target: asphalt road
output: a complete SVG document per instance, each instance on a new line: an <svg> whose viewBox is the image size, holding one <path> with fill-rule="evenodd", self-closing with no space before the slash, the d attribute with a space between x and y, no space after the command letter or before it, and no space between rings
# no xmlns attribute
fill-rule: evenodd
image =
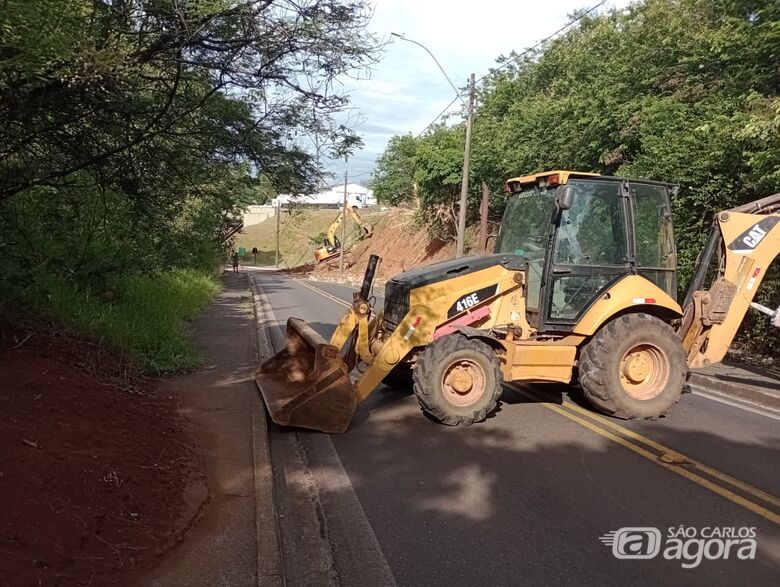
<svg viewBox="0 0 780 587"><path fill-rule="evenodd" d="M411 390L396 393L380 386L359 409L349 431L338 436L273 427L270 440L276 469L286 573L289 584L313 583L431 585L692 584L733 584L776 585L780 574L780 498L780 429L776 416L748 411L688 393L668 416L657 421L627 422L596 415L564 386L505 387L500 408L486 422L466 428L451 428L431 422L421 412ZM301 281L277 273L254 274L273 314L267 321L274 347L282 347L286 318L297 315L328 339L351 296L351 290L338 285ZM650 559L619 560L599 538L610 531L635 527L658 528L662 552ZM754 559L741 560L736 546L731 546L724 561L724 543L710 539L728 531L713 528L754 528L757 550ZM678 557L667 560L663 555L682 526L692 539Z"/></svg>

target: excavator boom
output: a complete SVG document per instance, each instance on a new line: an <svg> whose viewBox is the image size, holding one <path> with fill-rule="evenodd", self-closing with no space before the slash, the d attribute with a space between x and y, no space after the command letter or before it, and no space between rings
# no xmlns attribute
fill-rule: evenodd
<svg viewBox="0 0 780 587"><path fill-rule="evenodd" d="M776 194L720 213L715 216L709 238L698 260L694 276L683 306L685 311L680 331L690 368L704 367L722 360L735 336L749 307L753 304L753 298L769 267L780 251L780 194ZM712 263L717 260L715 276L708 288L703 289L704 282L713 270ZM778 310L772 313L773 324L779 325Z"/></svg>
<svg viewBox="0 0 780 587"><path fill-rule="evenodd" d="M336 235L338 229L341 225L345 216L344 209L341 209L334 220L328 228L322 247L315 250L314 255L316 261L320 263L338 256L341 252L342 244ZM373 232L372 226L364 221L354 206L347 206L346 211L361 229L361 234L360 239L367 238L371 236Z"/></svg>

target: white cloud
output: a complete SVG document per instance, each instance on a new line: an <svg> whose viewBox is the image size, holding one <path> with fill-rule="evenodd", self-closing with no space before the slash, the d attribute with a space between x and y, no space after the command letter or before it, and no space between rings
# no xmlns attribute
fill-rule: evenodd
<svg viewBox="0 0 780 587"><path fill-rule="evenodd" d="M597 0L551 0L544 2L489 0L376 0L374 17L370 26L371 31L382 39L390 39L390 32L400 33L424 45L434 54L457 87L465 87L469 73L485 74L500 55L508 55L512 50L519 52L551 34L568 22L573 11L591 7ZM365 148L348 162L347 168L353 176L367 178L377 155L383 151L388 139L395 134L420 133L456 95L432 59L420 46L396 39L387 48L384 58L373 70L369 79L360 80L344 79L343 84L365 121L357 130L363 137ZM630 0L612 0L605 7L621 7L628 4ZM333 162L332 169L338 175L343 174L344 162ZM451 110L457 113L459 105L454 103Z"/></svg>

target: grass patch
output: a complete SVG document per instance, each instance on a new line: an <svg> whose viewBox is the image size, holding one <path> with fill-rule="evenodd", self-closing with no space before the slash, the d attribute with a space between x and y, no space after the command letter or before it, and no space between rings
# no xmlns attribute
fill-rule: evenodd
<svg viewBox="0 0 780 587"><path fill-rule="evenodd" d="M292 215L283 210L280 222L280 266L291 267L314 262L313 251L320 246L325 233L338 214L338 210L334 209L317 210L305 209ZM262 266L273 265L275 261L276 237L276 217L273 216L258 224L246 227L237 237L235 247L245 247L247 253L242 260L243 263L254 263L254 257L251 253L254 246L258 249L257 265ZM360 230L352 219L347 219L347 247L355 242L360 234ZM361 209L359 212L366 222L374 225L382 216L382 211ZM338 233L339 239L341 235L340 229Z"/></svg>
<svg viewBox="0 0 780 587"><path fill-rule="evenodd" d="M64 278L51 275L40 275L26 291L24 296L27 307L46 318L101 344L128 353L138 360L146 371L158 374L192 368L198 365L199 357L191 339L187 321L195 317L213 298L219 290L219 282L214 278L201 272L187 269L175 269L164 273L126 276L113 280L107 290L98 294L80 289Z"/></svg>

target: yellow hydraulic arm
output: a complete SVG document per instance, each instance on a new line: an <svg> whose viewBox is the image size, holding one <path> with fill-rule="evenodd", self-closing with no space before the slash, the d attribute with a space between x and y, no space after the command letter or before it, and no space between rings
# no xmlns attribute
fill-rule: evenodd
<svg viewBox="0 0 780 587"><path fill-rule="evenodd" d="M330 246L338 248L342 245L336 235L336 231L340 226L344 217L343 210L340 210L334 220L329 227L326 235L325 246ZM355 207L347 206L347 211L355 222L361 229L363 234L360 238L365 238L372 235L372 228L370 224L365 223Z"/></svg>
<svg viewBox="0 0 780 587"><path fill-rule="evenodd" d="M776 194L717 214L707 243L698 260L693 280L683 305L685 311L680 331L690 368L704 367L722 360L739 328L746 313L752 302L755 293L771 264L780 251L780 194ZM714 279L708 289L702 289L715 258L717 262ZM780 308L774 312L763 306L757 309L773 315L773 324L780 325Z"/></svg>
<svg viewBox="0 0 780 587"><path fill-rule="evenodd" d="M336 217L329 227L326 234L324 245L334 247L339 247L340 243L336 235L337 230L342 223L343 215L341 211L339 211Z"/></svg>

